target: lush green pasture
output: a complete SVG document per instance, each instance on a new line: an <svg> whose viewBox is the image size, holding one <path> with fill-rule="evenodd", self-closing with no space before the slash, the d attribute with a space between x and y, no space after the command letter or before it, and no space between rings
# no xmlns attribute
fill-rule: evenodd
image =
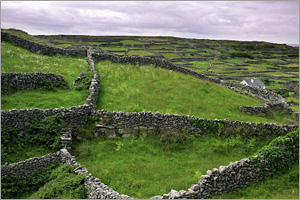
<svg viewBox="0 0 300 200"><path fill-rule="evenodd" d="M132 45L136 44L140 45L141 44L145 44L143 42L135 40L123 40L120 42L124 45Z"/></svg>
<svg viewBox="0 0 300 200"><path fill-rule="evenodd" d="M100 46L100 48L106 51L127 51L128 49L126 47L120 46Z"/></svg>
<svg viewBox="0 0 300 200"><path fill-rule="evenodd" d="M1 96L1 109L4 110L18 109L31 108L41 108L39 109L57 108L62 107L69 108L73 106L83 105L88 97L88 90L81 91L77 91L73 89L69 89L65 90L61 89L57 89L56 91L52 91L40 89L34 90L21 90L17 91L12 94L6 95L6 94Z"/></svg>
<svg viewBox="0 0 300 200"><path fill-rule="evenodd" d="M299 163L297 163L292 166L291 170L287 169L287 172L283 174L278 174L272 177L266 179L262 181L250 184L250 185L236 191L229 193L212 197L218 199L299 199Z"/></svg>
<svg viewBox="0 0 300 200"><path fill-rule="evenodd" d="M172 189L179 190L187 190L192 184L196 184L200 179L202 174L206 174L206 171L222 165L227 165L231 162L239 160L252 154L256 151L270 142L271 138L261 141L253 139L249 140L245 140L240 137L236 137L224 138L204 136L192 137L186 140L173 140L174 143L170 142L172 138L172 134L165 135L165 137L163 132L161 137L144 134L138 137L123 139L105 139L99 138L82 142L74 145L72 152L78 162L88 169L91 173L103 182L121 194L126 194L132 197L142 199L167 193Z"/></svg>
<svg viewBox="0 0 300 200"><path fill-rule="evenodd" d="M36 54L19 47L13 45L13 44L5 42L1 42L1 72L41 72L59 74L64 76L67 82L71 85L74 80L78 77L80 73L89 70L86 58L75 58L59 56L48 56Z"/></svg>
<svg viewBox="0 0 300 200"><path fill-rule="evenodd" d="M193 67L200 68L208 68L209 67L209 63L206 61L192 61L189 63L193 63Z"/></svg>
<svg viewBox="0 0 300 200"><path fill-rule="evenodd" d="M183 57L175 53L161 53L159 54L167 58L168 59L178 58L182 58Z"/></svg>
<svg viewBox="0 0 300 200"><path fill-rule="evenodd" d="M74 89L72 83L79 75L82 72L88 71L89 69L87 62L85 58L73 58L58 56L54 57L35 54L6 42L1 42L1 72L41 72L59 74L63 75L68 83L70 89L44 90L40 89L34 90L21 90L11 94L2 94L1 103L1 110L9 110L15 108L19 109L24 108L39 108L44 109L49 108L66 107L66 108L74 106L83 105L88 95L88 90L83 90L79 91Z"/></svg>
<svg viewBox="0 0 300 200"><path fill-rule="evenodd" d="M152 53L144 50L129 50L127 54L125 55L134 55L147 56L151 56L156 55Z"/></svg>
<svg viewBox="0 0 300 200"><path fill-rule="evenodd" d="M151 66L145 66L118 64L111 63L110 61L104 61L95 65L100 76L100 88L97 105L97 109L103 109L111 111L120 111L129 112L148 111L166 113L190 115L211 119L226 119L256 122L273 122L281 124L292 123L297 123L288 116L276 114L274 118L269 118L257 115L250 115L243 113L239 110L239 106L248 105L256 106L264 103L256 98L239 94L222 86L210 82L169 70Z"/></svg>

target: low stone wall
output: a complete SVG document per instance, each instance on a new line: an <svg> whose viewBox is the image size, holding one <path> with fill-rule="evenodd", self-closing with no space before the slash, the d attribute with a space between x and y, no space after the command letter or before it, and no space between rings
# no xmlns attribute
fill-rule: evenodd
<svg viewBox="0 0 300 200"><path fill-rule="evenodd" d="M88 172L88 170L78 163L76 162L75 157L70 154L67 150L63 149L61 151L60 149L62 161L64 164L68 164L72 166L76 166L77 167L74 171L75 174L86 174L87 176L86 180L85 181L85 187L87 190L87 194L89 199L130 199L130 197L126 195L121 195L103 183L97 178L92 175L92 174Z"/></svg>
<svg viewBox="0 0 300 200"><path fill-rule="evenodd" d="M1 40L10 42L13 44L21 47L35 53L47 55L59 55L75 57L85 57L87 54L86 49L82 48L83 49L66 49L54 47L48 45L44 45L40 44L27 40L27 39L16 36L4 31L1 31Z"/></svg>
<svg viewBox="0 0 300 200"><path fill-rule="evenodd" d="M57 164L62 161L60 157L60 152L58 152L39 157L35 157L19 162L10 164L6 164L1 166L1 176L8 176L9 174L13 174L17 176L21 177L25 179L29 177L29 176L37 173L41 171L42 170L46 169L49 164Z"/></svg>
<svg viewBox="0 0 300 200"><path fill-rule="evenodd" d="M19 73L15 72L11 73L7 73L3 72L2 74L1 72L1 86L13 86L18 87L15 89L26 90L31 90L39 88L44 86L44 81L47 81L53 84L60 85L67 85L67 83L65 79L62 75L59 75L51 73L43 73L39 72L29 73Z"/></svg>
<svg viewBox="0 0 300 200"><path fill-rule="evenodd" d="M97 126L95 132L95 136L101 135L105 135L110 138L116 137L118 135L122 137L128 137L134 135L137 131L142 130L148 133L152 133L156 130L163 131L170 131L179 132L186 128L195 134L205 134L233 135L245 133L246 136L257 136L280 135L284 135L297 129L299 125L279 125L271 123L252 123L239 121L223 120L213 119L215 120L210 120L206 119L174 114L163 114L158 112L154 113L150 112L126 113L116 111L112 112L101 110L96 110L91 113L92 115L101 119L106 122Z"/></svg>
<svg viewBox="0 0 300 200"><path fill-rule="evenodd" d="M62 108L48 109L36 109L38 108L30 109L14 109L7 111L1 110L1 124L12 128L16 128L20 130L21 134L26 132L29 125L37 121L49 116L54 115L60 115L64 116L66 122L71 126L76 125L80 125L85 123L92 110L96 109L96 106L99 88L99 77L96 71L91 82L89 89L89 95L87 99L85 104L79 106L75 106L70 108L66 108L60 107ZM90 67L93 72L95 70L94 66L93 61L90 55L88 56L89 62Z"/></svg>
<svg viewBox="0 0 300 200"><path fill-rule="evenodd" d="M278 170L284 170L284 168L288 166L288 163L294 163L299 161L299 132L298 132L274 140L268 145L258 152L258 155L248 158L243 159L239 161L233 162L226 166L220 166L219 169L215 168L207 171L206 175L203 175L197 184L193 184L187 191L181 190L178 192L172 189L169 193L162 196L156 196L151 199L177 199L181 198L194 199L210 198L215 195L221 194L233 191L246 185L252 182L258 181L270 176ZM262 150L267 148L269 150Z"/></svg>
<svg viewBox="0 0 300 200"><path fill-rule="evenodd" d="M77 167L72 171L76 174L86 174L85 187L87 190L87 194L88 198L93 199L130 199L130 197L126 195L121 195L117 192L107 186L98 179L88 172L86 168L77 163L74 157L65 149L61 149L60 151L40 157L36 157L28 159L27 160L15 163L3 165L1 167L1 176L8 176L9 174L13 174L20 177L25 179L32 175L39 173L42 170L46 169L49 164L53 164L57 165L60 163L66 164Z"/></svg>

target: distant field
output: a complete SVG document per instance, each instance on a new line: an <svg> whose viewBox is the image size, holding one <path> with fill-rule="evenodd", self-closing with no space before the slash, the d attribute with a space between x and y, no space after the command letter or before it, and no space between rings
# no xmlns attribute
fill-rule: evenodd
<svg viewBox="0 0 300 200"><path fill-rule="evenodd" d="M144 50L129 50L127 54L125 55L135 55L146 56L150 56L153 55L151 56L156 55L152 53Z"/></svg>
<svg viewBox="0 0 300 200"><path fill-rule="evenodd" d="M226 88L216 84L179 73L151 66L139 66L120 64L115 64L108 61L104 61L96 65L97 70L100 75L100 89L97 105L97 109L103 109L111 111L119 111L130 112L147 111L177 114L192 115L205 118L212 119L216 118L257 122L274 122L279 124L290 123L295 123L289 116L278 114L273 119L255 115L250 116L241 112L238 107L245 105L253 105L251 106L263 105L263 102L256 98L238 94Z"/></svg>
<svg viewBox="0 0 300 200"><path fill-rule="evenodd" d="M84 58L74 58L58 56L46 56L32 53L26 50L5 42L1 42L1 72L40 72L60 74L64 76L70 88L65 90L59 89L56 91L32 90L21 90L9 95L6 94L1 96L1 109L4 110L27 108L39 108L44 109L48 108L69 107L76 106L84 104L88 94L88 90L78 91L74 90L72 83L79 75L82 72L89 70L86 59Z"/></svg>

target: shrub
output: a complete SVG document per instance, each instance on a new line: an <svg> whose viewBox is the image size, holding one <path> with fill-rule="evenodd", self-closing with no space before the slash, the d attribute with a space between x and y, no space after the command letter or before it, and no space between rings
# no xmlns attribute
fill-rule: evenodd
<svg viewBox="0 0 300 200"><path fill-rule="evenodd" d="M49 198L68 199L86 199L86 191L84 185L85 175L76 175L72 173L75 167L68 165L61 164L57 166L53 165L49 165L46 169L41 171L37 174L33 175L29 177L25 180L19 177L12 175L1 177L1 198L17 198L21 195L25 193L31 193L36 192L28 198L35 199L45 199Z"/></svg>
<svg viewBox="0 0 300 200"><path fill-rule="evenodd" d="M67 127L63 116L59 115L54 115L45 118L42 120L30 125L28 129L28 134L26 137L27 141L31 143L45 144L49 147L54 150L57 150L62 147L62 145L60 141L60 137L62 136L63 132Z"/></svg>
<svg viewBox="0 0 300 200"><path fill-rule="evenodd" d="M259 155L256 157L252 156L253 162L255 163L262 168L269 168L269 171L274 173L274 174L287 169L294 163L298 161L299 161L299 127L297 130L288 134L284 136L280 136L275 139L268 145L264 147L254 155ZM262 163L262 157L264 161Z"/></svg>
<svg viewBox="0 0 300 200"><path fill-rule="evenodd" d="M89 72L85 72L81 74L80 75L80 79L77 81L76 82L74 86L75 90L82 91L80 90L85 90L89 89L90 84L94 75L95 74L91 71L87 71Z"/></svg>

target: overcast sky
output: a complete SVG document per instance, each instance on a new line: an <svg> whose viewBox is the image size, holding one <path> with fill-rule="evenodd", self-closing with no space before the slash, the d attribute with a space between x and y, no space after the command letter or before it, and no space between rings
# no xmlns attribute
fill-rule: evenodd
<svg viewBox="0 0 300 200"><path fill-rule="evenodd" d="M48 35L53 34L109 35L132 35L155 36L170 36L206 39L221 39L257 41L265 41L278 43L299 44L299 1L197 1L124 1L120 2L116 1L87 1L83 2L77 1L55 1L51 2L25 1L1 1L1 28L16 28L21 29L33 35L40 34Z"/></svg>

